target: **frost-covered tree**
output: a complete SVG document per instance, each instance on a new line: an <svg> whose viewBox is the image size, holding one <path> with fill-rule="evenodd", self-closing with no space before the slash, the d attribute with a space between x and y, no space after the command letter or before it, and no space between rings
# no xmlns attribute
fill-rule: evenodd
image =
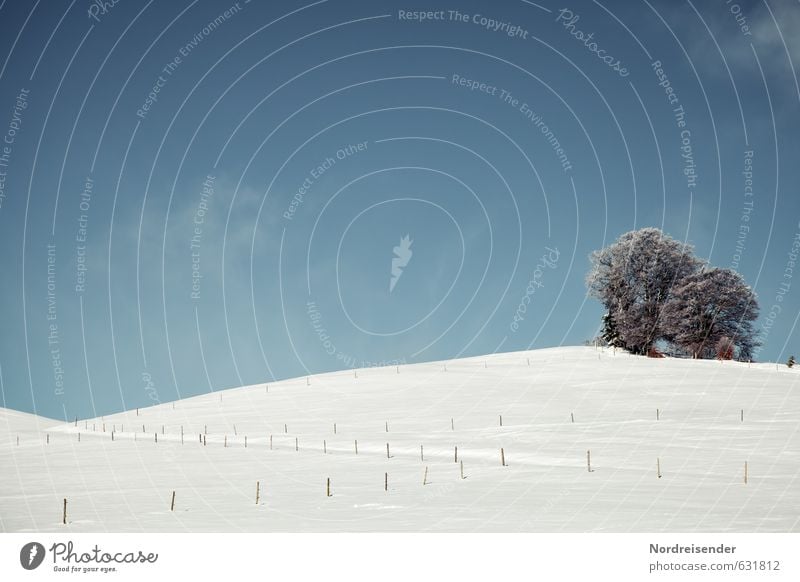
<svg viewBox="0 0 800 582"><path fill-rule="evenodd" d="M589 292L603 303L610 318L614 321L619 339L629 351L639 354L646 354L656 341L663 338L670 339L661 321L662 310L671 297L673 289L698 270L700 263L694 256L690 246L677 241L656 228L645 228L623 234L615 243L591 254L592 268L586 279Z"/></svg>
<svg viewBox="0 0 800 582"><path fill-rule="evenodd" d="M792 354L787 361L787 366L790 368L792 368L796 363L795 357Z"/></svg>
<svg viewBox="0 0 800 582"><path fill-rule="evenodd" d="M673 343L684 348L695 358L718 357L721 353L732 358L733 345L738 349L738 359L751 360L753 348L758 345L754 324L759 310L756 296L739 273L729 269L706 268L687 276L674 288L662 314L662 323L665 335Z"/></svg>
<svg viewBox="0 0 800 582"><path fill-rule="evenodd" d="M750 333L744 337L738 338L738 351L737 360L749 362L753 360L755 348L761 344L757 337L758 335L754 329L752 324L748 325Z"/></svg>

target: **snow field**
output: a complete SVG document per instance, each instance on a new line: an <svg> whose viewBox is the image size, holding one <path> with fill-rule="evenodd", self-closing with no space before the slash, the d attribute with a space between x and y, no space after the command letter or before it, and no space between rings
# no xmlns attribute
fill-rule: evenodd
<svg viewBox="0 0 800 582"><path fill-rule="evenodd" d="M0 530L5 531L456 531L608 531L682 531L781 532L800 530L800 374L781 365L643 358L578 346L446 361L395 367L338 372L271 383L223 391L98 418L66 423L0 409ZM67 526L61 523L63 498L68 499ZM590 449L593 472L587 471L586 454ZM466 479L453 455L456 446ZM326 479L331 478L331 498L326 496ZM748 484L744 483L744 461L748 462ZM170 512L171 492L175 491L175 510ZM504 449L507 466L502 466L499 449ZM261 496L256 506L256 482Z"/></svg>

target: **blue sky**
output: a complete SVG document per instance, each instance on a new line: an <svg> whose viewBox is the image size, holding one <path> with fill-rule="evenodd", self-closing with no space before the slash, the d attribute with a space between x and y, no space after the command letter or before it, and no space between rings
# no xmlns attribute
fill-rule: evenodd
<svg viewBox="0 0 800 582"><path fill-rule="evenodd" d="M171 2L29 2L4 0L0 10L0 236L2 247L0 362L4 406L60 418L86 417L239 385L351 367L429 360L578 343L594 336L603 310L584 290L589 253L634 228L654 225L695 246L698 255L721 267L737 267L760 296L761 360L784 360L799 348L800 283L792 280L800 217L798 178L800 7L796 2L523 2L400 3L391 1ZM407 234L411 242L401 258L393 252Z"/></svg>

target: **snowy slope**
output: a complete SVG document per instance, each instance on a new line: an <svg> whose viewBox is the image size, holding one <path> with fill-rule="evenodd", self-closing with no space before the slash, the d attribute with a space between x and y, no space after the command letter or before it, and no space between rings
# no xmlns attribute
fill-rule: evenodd
<svg viewBox="0 0 800 582"><path fill-rule="evenodd" d="M69 425L0 409L0 528L4 531L658 531L800 531L800 373L782 366L643 358L589 348L568 347L415 365L341 372L234 389ZM68 525L61 525L62 498L68 498ZM464 480L454 458L456 445L464 467ZM170 512L171 491L176 491L175 512ZM587 450L591 450L592 473L587 470ZM326 478L331 480L331 497L326 497ZM748 484L744 483L744 463L748 462ZM260 500L256 506L256 482L260 482ZM503 447L507 466L500 465Z"/></svg>

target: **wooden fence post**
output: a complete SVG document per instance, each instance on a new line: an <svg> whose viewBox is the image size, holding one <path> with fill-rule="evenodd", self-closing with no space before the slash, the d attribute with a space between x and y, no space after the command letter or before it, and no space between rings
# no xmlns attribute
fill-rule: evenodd
<svg viewBox="0 0 800 582"><path fill-rule="evenodd" d="M175 492L173 489L172 494L170 511L174 511L175 503Z"/></svg>
<svg viewBox="0 0 800 582"><path fill-rule="evenodd" d="M63 500L63 505L62 524L66 526L67 520L67 500L65 497Z"/></svg>

